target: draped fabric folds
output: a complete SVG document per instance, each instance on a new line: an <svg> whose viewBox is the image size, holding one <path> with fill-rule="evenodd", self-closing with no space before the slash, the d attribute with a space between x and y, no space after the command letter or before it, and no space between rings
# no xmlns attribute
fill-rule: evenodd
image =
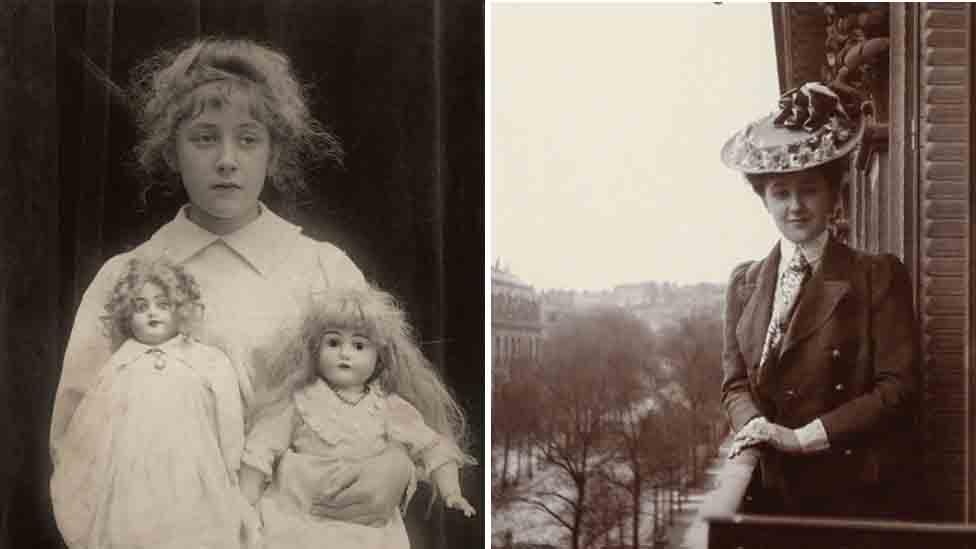
<svg viewBox="0 0 976 549"><path fill-rule="evenodd" d="M313 111L343 141L347 154L344 167L323 166L311 171L312 190L291 217L314 237L329 239L347 251L369 278L402 298L423 340L435 342L425 348L467 405L476 431L483 425L483 209L484 85L482 4L471 0L441 4L438 0L309 2L300 0L0 0L0 414L7 419L0 424L0 547L62 547L50 510L47 434L64 345L81 294L104 259L137 245L173 215L184 198L151 190L145 201L131 152L137 136L131 111L121 93L135 64L162 46L173 46L201 34L244 36L273 44L290 55L301 78L312 84ZM429 528L420 509L411 532L416 547L481 546L483 528L473 522ZM477 500L484 486L475 473L465 489ZM482 448L474 448L474 456L484 463Z"/></svg>

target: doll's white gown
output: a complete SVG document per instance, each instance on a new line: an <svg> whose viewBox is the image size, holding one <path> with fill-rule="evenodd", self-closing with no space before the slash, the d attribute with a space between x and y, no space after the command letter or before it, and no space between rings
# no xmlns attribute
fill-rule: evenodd
<svg viewBox="0 0 976 549"><path fill-rule="evenodd" d="M126 341L105 365L75 413L55 457L56 463L51 483L53 506L60 531L70 547L92 549L236 549L240 547L241 495L236 483L243 443L243 417L240 393L234 370L226 356L218 350L178 336L154 348L133 340Z"/></svg>

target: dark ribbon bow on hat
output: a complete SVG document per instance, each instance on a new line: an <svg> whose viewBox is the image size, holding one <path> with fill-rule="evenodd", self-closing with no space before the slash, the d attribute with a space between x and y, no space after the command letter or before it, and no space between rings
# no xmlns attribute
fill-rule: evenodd
<svg viewBox="0 0 976 549"><path fill-rule="evenodd" d="M819 82L810 82L786 92L779 98L778 111L754 121L734 135L723 147L722 160L728 166L747 173L781 173L804 170L844 156L858 143L863 130L862 112L856 102Z"/></svg>
<svg viewBox="0 0 976 549"><path fill-rule="evenodd" d="M812 132L822 127L830 121L830 117L835 115L850 118L842 103L839 95L825 85L815 82L811 82L787 92L779 100L780 113L774 118L773 124L792 129L801 129Z"/></svg>

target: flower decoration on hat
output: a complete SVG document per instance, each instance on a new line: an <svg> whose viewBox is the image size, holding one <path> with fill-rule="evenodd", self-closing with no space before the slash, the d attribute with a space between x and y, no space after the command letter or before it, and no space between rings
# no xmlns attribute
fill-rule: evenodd
<svg viewBox="0 0 976 549"><path fill-rule="evenodd" d="M858 105L847 102L834 90L820 82L809 82L780 96L778 110L752 122L732 136L721 149L722 162L736 170L751 174L795 172L811 168L844 156L856 147L863 135L864 122Z"/></svg>

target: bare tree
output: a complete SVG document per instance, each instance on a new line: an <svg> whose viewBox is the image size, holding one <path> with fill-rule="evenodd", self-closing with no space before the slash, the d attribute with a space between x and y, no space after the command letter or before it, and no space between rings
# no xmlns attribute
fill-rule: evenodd
<svg viewBox="0 0 976 549"><path fill-rule="evenodd" d="M531 380L535 378L538 367L529 357L517 357L510 362L505 372L493 371L492 400L492 424L493 444L497 446L494 451L492 472L493 476L492 493L493 505L502 504L506 498L511 483L519 481L509 470L512 461L519 462L521 458L518 454L527 449L538 426L539 409L538 404L538 389Z"/></svg>
<svg viewBox="0 0 976 549"><path fill-rule="evenodd" d="M715 443L706 434L710 433L721 417L720 410L722 320L718 308L699 308L691 311L661 336L661 352L669 367L669 374L678 387L689 411L685 427L688 431L692 481L696 481L699 467L698 445L704 442Z"/></svg>
<svg viewBox="0 0 976 549"><path fill-rule="evenodd" d="M543 462L557 471L565 489L542 489L520 496L522 501L542 511L567 530L572 549L586 547L600 539L618 522L624 503L612 486L606 483L605 468L616 459L612 435L621 412L642 398L645 388L638 380L641 368L647 364L652 350L652 341L645 326L631 315L620 310L602 310L571 318L559 326L546 343L537 379L539 412L539 428L536 444Z"/></svg>
<svg viewBox="0 0 976 549"><path fill-rule="evenodd" d="M640 518L645 514L644 501L650 487L672 477L684 457L682 451L688 444L684 430L677 428L686 410L683 406L672 401L665 392L652 392L644 401L635 403L628 409L621 412L615 433L616 460L618 467L608 471L608 481L620 487L629 497L629 504L633 518L630 527L631 546L635 549L639 548L642 537Z"/></svg>

